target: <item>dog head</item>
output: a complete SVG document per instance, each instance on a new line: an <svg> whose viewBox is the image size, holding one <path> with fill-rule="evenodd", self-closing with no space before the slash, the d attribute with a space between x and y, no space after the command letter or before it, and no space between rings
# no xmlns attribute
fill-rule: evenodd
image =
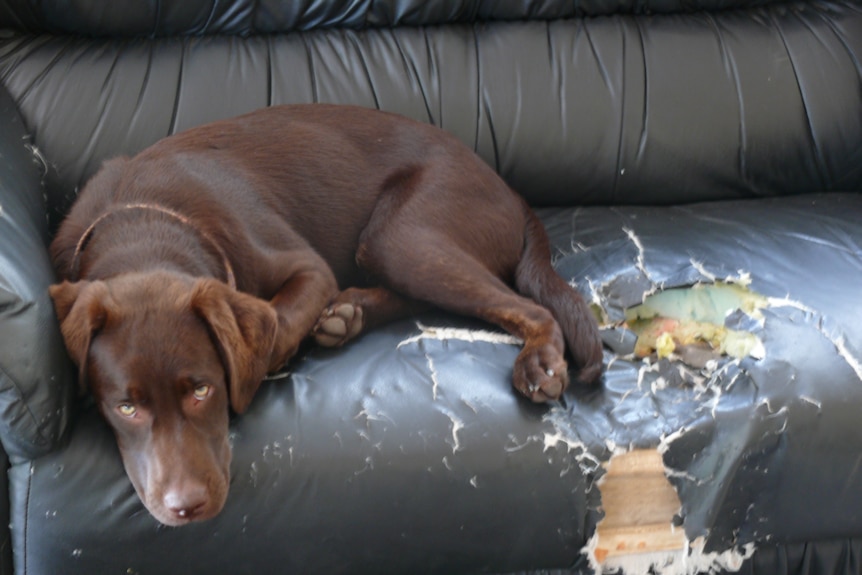
<svg viewBox="0 0 862 575"><path fill-rule="evenodd" d="M211 518L220 512L227 498L231 453L228 435L229 407L240 414L246 409L267 371L277 323L275 310L266 302L236 291L216 280L194 278L163 272L129 274L104 281L63 282L50 288L67 349L80 371L80 382L92 391L101 412L114 431L127 474L146 508L163 524L174 526Z"/></svg>

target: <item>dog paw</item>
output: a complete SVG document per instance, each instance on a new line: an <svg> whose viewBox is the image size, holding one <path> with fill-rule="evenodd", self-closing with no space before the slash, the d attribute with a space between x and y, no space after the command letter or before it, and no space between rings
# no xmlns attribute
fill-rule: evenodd
<svg viewBox="0 0 862 575"><path fill-rule="evenodd" d="M548 344L529 348L525 348L518 357L515 363L513 374L513 385L521 393L534 402L541 403L559 399L569 384L568 367L562 353L553 346Z"/></svg>
<svg viewBox="0 0 862 575"><path fill-rule="evenodd" d="M317 344L324 347L338 347L357 336L361 332L363 325L363 309L350 303L337 303L325 309L321 315L312 333Z"/></svg>

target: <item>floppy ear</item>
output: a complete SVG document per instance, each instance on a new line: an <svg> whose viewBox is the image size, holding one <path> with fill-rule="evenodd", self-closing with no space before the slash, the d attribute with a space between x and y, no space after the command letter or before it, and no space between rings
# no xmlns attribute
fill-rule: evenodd
<svg viewBox="0 0 862 575"><path fill-rule="evenodd" d="M191 307L207 324L220 352L227 374L231 406L236 413L245 412L268 369L277 331L277 317L275 309L267 302L236 290L219 281L206 279L197 281L191 297Z"/></svg>
<svg viewBox="0 0 862 575"><path fill-rule="evenodd" d="M79 384L82 392L86 391L86 362L91 342L95 333L102 329L107 321L110 297L106 285L100 281L86 281L72 282L64 281L48 288L53 302L67 350L72 360L79 367Z"/></svg>

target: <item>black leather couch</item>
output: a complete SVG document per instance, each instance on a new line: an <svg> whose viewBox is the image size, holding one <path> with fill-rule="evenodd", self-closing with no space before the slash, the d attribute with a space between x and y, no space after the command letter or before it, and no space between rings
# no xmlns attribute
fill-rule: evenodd
<svg viewBox="0 0 862 575"><path fill-rule="evenodd" d="M0 573L67 574L593 572L586 548L602 515L601 462L630 449L660 449L681 504L678 520L687 538L718 558L697 564L706 570L739 569L746 573L860 573L862 562L862 192L862 3L856 0L789 2L754 0L319 1L239 0L2 0L0 8L0 435L8 474L2 474ZM233 477L227 508L213 521L176 529L161 528L142 507L124 473L110 432L86 398L79 398L46 290L53 279L45 245L82 184L108 157L132 153L175 131L273 104L296 102L351 103L393 111L442 126L464 140L537 208L555 244L557 270L593 299L605 325L607 373L599 390L571 390L559 405L534 406L516 397L508 382L517 345L483 325L439 312L395 323L334 352L310 348L283 374L268 381L248 412L232 421ZM756 335L763 350L692 365L674 355L644 360L632 355L633 336L621 321L646 295L671 288L714 283L748 285L762 310L730 313L723 326ZM653 570L677 573L695 569L679 562Z"/></svg>

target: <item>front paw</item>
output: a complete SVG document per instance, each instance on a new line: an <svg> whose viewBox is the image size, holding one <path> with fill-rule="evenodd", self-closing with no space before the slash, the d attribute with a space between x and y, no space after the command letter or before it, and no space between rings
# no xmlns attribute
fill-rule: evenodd
<svg viewBox="0 0 862 575"><path fill-rule="evenodd" d="M513 385L521 393L534 402L541 403L559 399L569 384L568 367L562 353L550 344L536 346L525 347L516 360L513 372Z"/></svg>
<svg viewBox="0 0 862 575"><path fill-rule="evenodd" d="M312 332L316 343L324 347L338 347L354 338L363 330L363 312L362 308L351 303L335 303L324 310Z"/></svg>

